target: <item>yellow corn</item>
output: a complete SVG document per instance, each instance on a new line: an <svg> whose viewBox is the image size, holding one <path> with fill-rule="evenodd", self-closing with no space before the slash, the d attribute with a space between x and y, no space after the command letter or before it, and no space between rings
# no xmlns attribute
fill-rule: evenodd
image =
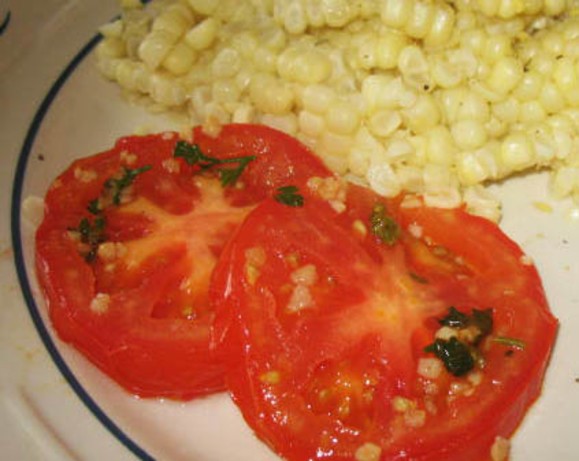
<svg viewBox="0 0 579 461"><path fill-rule="evenodd" d="M214 128L225 121L265 123L297 136L322 156L326 163L340 173L351 172L387 196L403 190L426 195L428 203L448 207L463 200L477 213L496 219L501 212L497 202L488 197L482 185L527 170L546 168L552 172L551 187L555 195L579 199L576 148L579 126L579 19L572 0L320 0L153 0L146 6L135 0L123 0L121 18L101 28L103 39L95 51L99 70L137 99L147 101L151 109L182 111L192 123L203 123Z"/></svg>

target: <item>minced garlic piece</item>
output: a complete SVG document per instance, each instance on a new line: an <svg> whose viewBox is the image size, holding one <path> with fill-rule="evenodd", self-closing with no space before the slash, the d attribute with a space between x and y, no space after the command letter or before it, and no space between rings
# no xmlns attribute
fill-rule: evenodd
<svg viewBox="0 0 579 461"><path fill-rule="evenodd" d="M109 308L110 302L110 295L103 293L97 293L91 302L90 307L91 311L97 314L103 314L107 312Z"/></svg>
<svg viewBox="0 0 579 461"><path fill-rule="evenodd" d="M426 411L419 409L412 409L404 413L404 420L405 424L409 427L416 428L424 426L426 419Z"/></svg>
<svg viewBox="0 0 579 461"><path fill-rule="evenodd" d="M470 343L468 344L473 344L481 334L480 329L476 326L472 325L465 328L458 330L458 339L463 342Z"/></svg>
<svg viewBox="0 0 579 461"><path fill-rule="evenodd" d="M162 137L163 140L168 141L172 140L175 136L175 133L167 131L167 132L162 133L161 137Z"/></svg>
<svg viewBox="0 0 579 461"><path fill-rule="evenodd" d="M405 209L421 207L422 203L421 201L418 197L410 195L405 195L400 206L402 208L407 208Z"/></svg>
<svg viewBox="0 0 579 461"><path fill-rule="evenodd" d="M353 230L361 236L364 237L367 235L368 231L367 227L362 220L358 219L357 219L352 223Z"/></svg>
<svg viewBox="0 0 579 461"><path fill-rule="evenodd" d="M248 248L245 252L245 258L247 263L257 266L263 266L266 261L266 255L265 250L261 247L254 247Z"/></svg>
<svg viewBox="0 0 579 461"><path fill-rule="evenodd" d="M273 370L264 373L259 376L260 381L266 384L278 384L280 381L280 374L277 370Z"/></svg>
<svg viewBox="0 0 579 461"><path fill-rule="evenodd" d="M58 178L54 180L49 187L51 190L59 188L63 185L62 180L59 178Z"/></svg>
<svg viewBox="0 0 579 461"><path fill-rule="evenodd" d="M491 457L492 461L503 461L507 460L509 455L510 449L510 441L503 437L497 436L491 448Z"/></svg>
<svg viewBox="0 0 579 461"><path fill-rule="evenodd" d="M471 396L474 392L474 386L469 383L464 382L460 381L451 382L448 393L450 398L457 396Z"/></svg>
<svg viewBox="0 0 579 461"><path fill-rule="evenodd" d="M245 250L245 271L246 279L250 285L254 285L257 281L260 275L260 268L265 264L266 260L266 255L264 249L261 247L253 247Z"/></svg>
<svg viewBox="0 0 579 461"><path fill-rule="evenodd" d="M187 142L191 144L193 144L194 139L193 132L189 124L184 124L180 127L179 132L179 136L182 140Z"/></svg>
<svg viewBox="0 0 579 461"><path fill-rule="evenodd" d="M423 390L426 395L435 395L439 393L440 391L439 386L436 382L430 381L425 381L423 385Z"/></svg>
<svg viewBox="0 0 579 461"><path fill-rule="evenodd" d="M473 386L477 386L480 385L483 379L483 373L479 371L472 371L467 375L467 379Z"/></svg>
<svg viewBox="0 0 579 461"><path fill-rule="evenodd" d="M174 158L169 158L162 161L162 167L169 173L179 173L180 171L180 163Z"/></svg>
<svg viewBox="0 0 579 461"><path fill-rule="evenodd" d="M23 221L27 224L29 224L31 228L36 229L41 223L44 217L45 209L45 203L43 199L39 197L35 196L29 196L23 200L21 209Z"/></svg>
<svg viewBox="0 0 579 461"><path fill-rule="evenodd" d="M306 308L312 307L314 303L312 295L308 287L304 285L299 284L294 287L290 299L287 305L287 310L291 312L297 312L302 310Z"/></svg>
<svg viewBox="0 0 579 461"><path fill-rule="evenodd" d="M290 274L290 277L293 283L299 285L312 286L318 280L318 276L316 268L313 264L307 264L297 269Z"/></svg>
<svg viewBox="0 0 579 461"><path fill-rule="evenodd" d="M527 266L532 266L534 263L533 258L527 255L524 255L520 257L520 263Z"/></svg>
<svg viewBox="0 0 579 461"><path fill-rule="evenodd" d="M137 155L136 155L125 150L123 150L120 154L120 161L129 166L135 164L137 160Z"/></svg>
<svg viewBox="0 0 579 461"><path fill-rule="evenodd" d="M397 412L402 414L404 419L406 426L415 428L424 426L426 419L426 413L424 410L417 408L417 405L415 401L399 396L393 397L392 403L393 409Z"/></svg>
<svg viewBox="0 0 579 461"><path fill-rule="evenodd" d="M452 337L456 337L459 335L458 334L457 330L451 327L447 326L443 326L437 330L435 334L435 338L447 341L451 339Z"/></svg>
<svg viewBox="0 0 579 461"><path fill-rule="evenodd" d="M371 442L367 442L360 446L356 451L354 456L356 461L379 461L381 456L382 451L381 447Z"/></svg>
<svg viewBox="0 0 579 461"><path fill-rule="evenodd" d="M123 243L117 242L105 242L99 245L97 254L100 259L106 262L111 262L126 255L127 251L126 247Z"/></svg>
<svg viewBox="0 0 579 461"><path fill-rule="evenodd" d="M429 414L434 415L438 413L438 407L437 407L435 402L432 397L425 397L424 399L424 403L425 409Z"/></svg>
<svg viewBox="0 0 579 461"><path fill-rule="evenodd" d="M294 253L290 253L284 257L284 259L290 267L294 268L298 268L300 258L298 254Z"/></svg>
<svg viewBox="0 0 579 461"><path fill-rule="evenodd" d="M246 279L250 285L255 285L261 273L259 269L252 265L248 264L245 266L246 272Z"/></svg>
<svg viewBox="0 0 579 461"><path fill-rule="evenodd" d="M416 223L411 223L408 227L408 232L414 237L418 239L422 238L423 232L423 228L419 225Z"/></svg>
<svg viewBox="0 0 579 461"><path fill-rule="evenodd" d="M406 398L399 396L395 396L392 401L392 406L395 411L402 413L410 410L415 408L416 406L415 402Z"/></svg>
<svg viewBox="0 0 579 461"><path fill-rule="evenodd" d="M134 194L134 189L132 185L131 184L130 186L123 188L120 193L120 201L119 201L121 205L127 204L133 201L135 197Z"/></svg>
<svg viewBox="0 0 579 461"><path fill-rule="evenodd" d="M323 178L317 177L313 177L308 180L307 185L311 192L315 193L322 199L327 201L336 212L341 213L347 208L345 203L347 191L347 182L341 179L334 177Z"/></svg>
<svg viewBox="0 0 579 461"><path fill-rule="evenodd" d="M286 309L290 312L297 312L314 305L314 301L311 293L309 287L313 286L318 280L317 268L312 264L306 264L306 265L299 267L290 274L290 278L294 286Z"/></svg>
<svg viewBox="0 0 579 461"><path fill-rule="evenodd" d="M439 377L443 370L443 365L442 361L436 358L429 358L420 358L418 362L417 373L421 376L428 379L435 379Z"/></svg>
<svg viewBox="0 0 579 461"><path fill-rule="evenodd" d="M221 132L223 128L223 124L217 117L213 116L209 116L203 124L202 129L205 134L213 138L217 138Z"/></svg>
<svg viewBox="0 0 579 461"><path fill-rule="evenodd" d="M96 171L92 170L85 170L81 168L78 167L74 169L74 177L81 182L86 183L88 183L96 179L98 175L97 175Z"/></svg>

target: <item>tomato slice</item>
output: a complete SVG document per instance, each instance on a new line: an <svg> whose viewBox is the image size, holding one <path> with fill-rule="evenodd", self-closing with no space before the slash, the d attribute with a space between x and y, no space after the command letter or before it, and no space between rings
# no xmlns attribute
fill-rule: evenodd
<svg viewBox="0 0 579 461"><path fill-rule="evenodd" d="M488 460L492 449L500 451L500 442L512 434L530 404L537 398L558 325L549 311L539 276L520 250L496 225L460 210L444 210L425 207L420 200L386 200L365 189L350 184L344 210L310 196L302 208L291 208L270 200L252 210L225 249L212 277L211 297L216 307L215 340L218 349L227 356L227 380L232 396L255 433L285 459L298 461L319 459L368 461L408 459L458 461ZM446 368L465 361L448 348L448 363L435 353L435 345L457 345L468 351L470 369Z"/></svg>
<svg viewBox="0 0 579 461"><path fill-rule="evenodd" d="M213 268L227 240L250 210L266 197L274 195L279 187L289 185L304 188L306 177L331 174L317 157L294 139L273 129L251 125L227 125L217 137L208 137L199 128L193 132L193 143L181 144L182 149L192 157L174 155L179 143L185 142L175 133L121 138L111 150L76 161L55 180L46 196L45 217L36 234L37 273L48 304L51 321L62 339L72 344L110 376L131 392L145 397L156 396L184 399L224 389L222 359L209 349L210 331L214 314L208 302L209 282ZM225 187L222 180L242 163L236 159L252 157L240 172L238 180Z"/></svg>

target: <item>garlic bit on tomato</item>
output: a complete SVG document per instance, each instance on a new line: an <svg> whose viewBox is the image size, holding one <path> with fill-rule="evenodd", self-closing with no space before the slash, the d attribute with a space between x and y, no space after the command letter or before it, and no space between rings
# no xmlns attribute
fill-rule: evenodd
<svg viewBox="0 0 579 461"><path fill-rule="evenodd" d="M128 166L131 166L135 164L138 158L137 155L126 150L123 150L119 155L120 159L122 163Z"/></svg>
<svg viewBox="0 0 579 461"><path fill-rule="evenodd" d="M368 229L366 225L362 220L358 219L357 219L353 221L352 228L354 232L358 235L363 238L366 237L367 233L368 233Z"/></svg>
<svg viewBox="0 0 579 461"><path fill-rule="evenodd" d="M313 177L308 180L307 185L310 192L328 202L333 209L338 213L343 213L346 209L346 204L345 204L348 186L346 181L340 178L330 176L325 178L317 177Z"/></svg>
<svg viewBox="0 0 579 461"><path fill-rule="evenodd" d="M121 258L127 254L127 247L123 243L119 242L104 242L99 245L97 253L98 257L104 262L109 263L113 262L119 258Z"/></svg>
<svg viewBox="0 0 579 461"><path fill-rule="evenodd" d="M510 450L510 441L502 436L497 436L491 448L491 457L492 461L506 461L508 458Z"/></svg>
<svg viewBox="0 0 579 461"><path fill-rule="evenodd" d="M75 168L74 171L74 177L79 181L85 183L89 183L97 179L97 175L96 171L92 170L87 170L80 168Z"/></svg>
<svg viewBox="0 0 579 461"><path fill-rule="evenodd" d="M392 401L392 408L403 417L404 424L408 427L415 428L422 427L426 422L426 411L418 406L417 402L400 396L395 396Z"/></svg>
<svg viewBox="0 0 579 461"><path fill-rule="evenodd" d="M310 288L312 286L317 282L318 276L316 267L312 264L308 264L294 270L290 275L291 282L293 283L293 289L288 303L286 307L287 311L292 312L298 312L304 309L312 307L314 304L314 300Z"/></svg>
<svg viewBox="0 0 579 461"><path fill-rule="evenodd" d="M90 303L90 310L96 314L99 315L105 314L108 310L110 305L110 295L105 293L97 293Z"/></svg>
<svg viewBox="0 0 579 461"><path fill-rule="evenodd" d="M356 461L379 461L381 456L382 450L380 446L370 442L360 445L356 451L354 456Z"/></svg>
<svg viewBox="0 0 579 461"><path fill-rule="evenodd" d="M266 260L266 255L264 249L260 247L253 247L245 250L245 273L246 279L250 285L254 285L257 281L260 275L260 268L265 264Z"/></svg>

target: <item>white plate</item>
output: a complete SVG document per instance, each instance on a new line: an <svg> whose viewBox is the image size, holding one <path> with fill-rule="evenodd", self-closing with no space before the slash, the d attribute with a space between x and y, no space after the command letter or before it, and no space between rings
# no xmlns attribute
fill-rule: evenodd
<svg viewBox="0 0 579 461"><path fill-rule="evenodd" d="M0 25L10 11L11 15L0 36L0 163L0 208L4 214L0 226L0 441L3 460L120 460L148 459L209 461L214 460L265 461L278 459L262 444L255 439L226 395L219 395L184 404L137 399L126 394L66 345L62 344L51 332L33 274L32 238L35 224L29 212L21 209L24 198L43 196L50 181L75 158L109 148L117 138L145 125L158 130L172 127L172 122L122 102L116 86L104 81L96 72L91 52L97 27L116 15L116 1L0 0ZM513 440L512 461L579 460L579 359L579 211L567 203L551 203L547 197L545 176L538 175L510 181L496 189L505 200L503 228L534 259L542 275L552 310L562 324L542 397L531 410ZM534 202L550 203L553 212L539 211Z"/></svg>

